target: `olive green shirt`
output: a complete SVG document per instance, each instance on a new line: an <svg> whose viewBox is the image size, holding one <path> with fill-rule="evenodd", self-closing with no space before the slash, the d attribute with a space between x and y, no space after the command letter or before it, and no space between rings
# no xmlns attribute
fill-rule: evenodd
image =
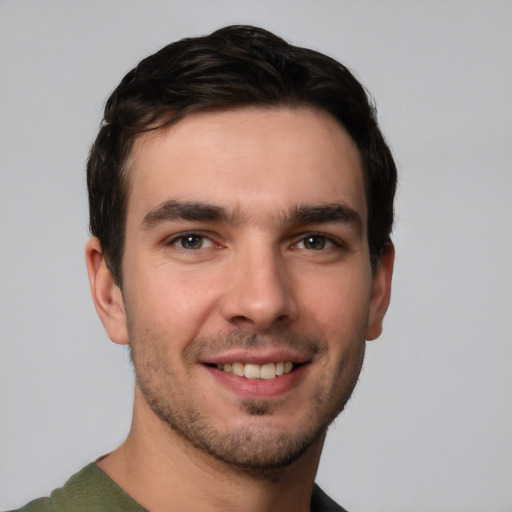
<svg viewBox="0 0 512 512"><path fill-rule="evenodd" d="M119 487L113 480L94 463L91 463L69 479L62 488L57 489L52 492L49 498L40 498L32 501L16 512L147 512L147 510L139 504ZM346 512L323 492L319 487L315 485L311 502L311 512Z"/></svg>

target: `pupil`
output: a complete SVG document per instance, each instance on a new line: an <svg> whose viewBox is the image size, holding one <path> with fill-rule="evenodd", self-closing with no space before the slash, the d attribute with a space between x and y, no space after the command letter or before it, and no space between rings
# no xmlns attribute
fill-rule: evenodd
<svg viewBox="0 0 512 512"><path fill-rule="evenodd" d="M192 235L187 237L184 240L184 244L186 248L194 248L192 249L199 248L202 244L202 242L201 237Z"/></svg>
<svg viewBox="0 0 512 512"><path fill-rule="evenodd" d="M319 237L309 237L306 241L306 247L310 248L311 249L321 249L323 248L325 243L323 238Z"/></svg>

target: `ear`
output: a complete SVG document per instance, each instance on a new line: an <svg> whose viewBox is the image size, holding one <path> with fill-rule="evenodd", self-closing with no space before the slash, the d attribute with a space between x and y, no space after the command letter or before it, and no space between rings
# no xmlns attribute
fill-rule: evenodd
<svg viewBox="0 0 512 512"><path fill-rule="evenodd" d="M122 293L106 263L99 238L93 237L88 242L86 246L86 262L92 296L97 313L110 339L114 342L120 344L128 344L129 340L126 324L126 313Z"/></svg>
<svg viewBox="0 0 512 512"><path fill-rule="evenodd" d="M373 340L379 337L382 331L382 326L384 317L390 303L391 285L395 253L393 243L386 243L379 258L378 265L373 280L373 287L372 296L370 304L368 322L366 336L366 340Z"/></svg>

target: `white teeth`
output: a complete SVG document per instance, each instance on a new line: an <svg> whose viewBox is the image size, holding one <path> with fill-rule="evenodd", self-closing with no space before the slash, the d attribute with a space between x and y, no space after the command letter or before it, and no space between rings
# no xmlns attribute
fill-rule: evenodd
<svg viewBox="0 0 512 512"><path fill-rule="evenodd" d="M260 376L260 369L259 365L253 364L245 364L244 371L244 375L246 378L253 379L258 379Z"/></svg>
<svg viewBox="0 0 512 512"><path fill-rule="evenodd" d="M282 362L274 363L272 362L261 365L249 363L245 364L240 362L231 363L217 364L217 368L226 372L250 379L262 379L269 380L287 373L291 372L294 366L293 362Z"/></svg>
<svg viewBox="0 0 512 512"><path fill-rule="evenodd" d="M260 378L263 379L270 379L275 378L276 374L275 368L275 364L273 363L267 363L269 364L262 365L260 368Z"/></svg>
<svg viewBox="0 0 512 512"><path fill-rule="evenodd" d="M233 374L234 374L241 377L244 376L244 365L241 363L233 363L232 368L232 370Z"/></svg>

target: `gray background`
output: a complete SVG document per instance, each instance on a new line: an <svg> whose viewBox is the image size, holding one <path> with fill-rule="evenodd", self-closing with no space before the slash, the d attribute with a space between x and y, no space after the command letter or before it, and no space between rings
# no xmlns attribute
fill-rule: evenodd
<svg viewBox="0 0 512 512"><path fill-rule="evenodd" d="M369 344L362 377L354 397L330 433L318 476L321 485L352 512L512 511L512 200L512 3L508 1L190 1L52 1L0 0L0 492L0 509L17 506L62 484L72 472L121 443L130 425L132 374L125 349L109 342L92 308L83 258L87 219L83 163L99 123L104 102L121 77L143 57L176 38L205 33L228 23L251 23L273 30L293 42L327 52L352 68L377 99L381 124L395 154L401 173L395 237L397 258L392 304L382 338Z"/></svg>

